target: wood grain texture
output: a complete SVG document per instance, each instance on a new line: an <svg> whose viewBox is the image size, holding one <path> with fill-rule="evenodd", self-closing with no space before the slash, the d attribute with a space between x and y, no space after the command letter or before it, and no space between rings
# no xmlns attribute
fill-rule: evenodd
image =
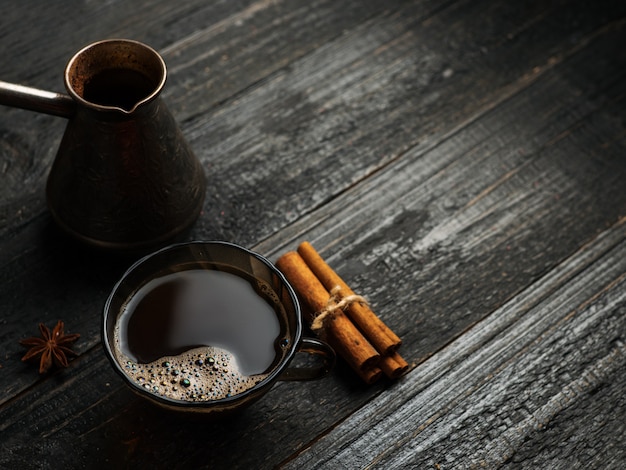
<svg viewBox="0 0 626 470"><path fill-rule="evenodd" d="M377 312L403 339L402 353L414 368L400 383L385 381L365 388L342 362L328 379L307 384L279 383L257 405L220 423L193 422L161 414L128 391L109 366L100 347L100 313L108 292L132 259L88 251L59 236L46 211L42 188L64 126L62 120L11 109L0 113L0 457L0 466L73 467L150 465L222 468L326 467L406 467L536 466L543 463L598 466L603 456L608 468L623 459L624 322L625 109L625 5L621 2L392 1L338 2L334 1L164 2L32 2L18 3L0 21L0 39L8 45L6 79L59 90L62 66L77 45L110 35L129 36L151 43L164 54L170 69L166 97L206 169L210 182L203 214L187 238L231 240L274 258L307 238L354 289L368 297ZM63 317L70 332L80 332L79 357L69 368L42 378L22 363L18 339L35 333L39 320L51 324Z"/></svg>
<svg viewBox="0 0 626 470"><path fill-rule="evenodd" d="M416 351L424 351L423 358L514 294L520 285L527 285L623 214L624 195L619 182L625 176L621 156L624 144L620 121L613 118L623 99L621 84L599 100L581 100L582 88L570 88L562 78L588 61L586 53L573 57L497 109L476 120L428 152L416 151L311 215L261 245L263 249L278 246L279 252L292 247L291 239L310 239L339 271L345 274L361 291L367 292L384 316L388 310L390 326L408 336ZM542 109L543 96L550 96L561 104L558 112ZM610 137L587 139L599 120ZM613 33L596 43L600 50L615 43ZM580 216L598 218L596 229L580 222ZM600 84L608 69L601 69L588 82ZM412 336L418 326L429 334ZM615 72L621 77L623 67L617 60ZM603 177L615 181L605 187ZM468 276L459 276L459 271L468 272Z"/></svg>
<svg viewBox="0 0 626 470"><path fill-rule="evenodd" d="M626 415L622 390L626 368L626 261L626 222L626 218L615 226L481 322L409 375L398 387L402 389L393 394L382 394L342 423L284 468L495 468L504 463L533 465L533 461L547 468L567 468L584 465L588 468L621 468L626 450L622 437ZM590 423L558 416L579 404L600 411ZM595 437L611 452L586 455L585 451L596 448ZM547 451L529 451L532 444L542 442ZM566 443L558 432L563 427L570 429ZM566 445L555 448L555 441Z"/></svg>

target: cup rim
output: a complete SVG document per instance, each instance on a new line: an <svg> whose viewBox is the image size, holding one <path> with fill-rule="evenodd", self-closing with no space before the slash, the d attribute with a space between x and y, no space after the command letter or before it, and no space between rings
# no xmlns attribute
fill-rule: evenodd
<svg viewBox="0 0 626 470"><path fill-rule="evenodd" d="M296 353L302 338L302 320L301 309L296 292L279 269L270 261L260 254L242 246L231 242L215 240L199 241L194 241L171 244L144 256L132 264L121 276L112 289L104 305L102 329L102 341L106 355L115 370L131 388L137 394L169 409L191 411L198 410L209 411L214 408L218 408L226 410L236 408L240 402L246 402L250 395L263 395L278 379ZM278 277L291 298L294 305L294 330L291 340L290 348L282 359L265 378L249 389L231 396L212 400L200 401L188 401L164 397L146 390L128 376L124 371L122 365L116 358L112 343L114 338L109 338L107 325L110 317L118 312L111 312L111 305L120 287L129 275L148 261L167 252L179 250L190 245L202 245L225 246L242 251L262 262Z"/></svg>

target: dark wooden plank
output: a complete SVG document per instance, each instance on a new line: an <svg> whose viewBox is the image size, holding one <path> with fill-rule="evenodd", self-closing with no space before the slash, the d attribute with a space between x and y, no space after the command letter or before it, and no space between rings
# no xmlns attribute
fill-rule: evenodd
<svg viewBox="0 0 626 470"><path fill-rule="evenodd" d="M587 369L579 382L573 382L561 395L556 397L564 402L566 406L545 406L541 417L548 415L548 423L540 422L541 426L537 431L527 433L526 440L517 447L503 468L537 468L548 463L553 468L565 469L574 467L622 469L626 458L626 446L623 440L626 430L626 405L623 392L626 387L626 367L620 354L624 354L623 335L622 342L614 341L614 348L591 368ZM622 307L620 313L622 317L626 313Z"/></svg>
<svg viewBox="0 0 626 470"><path fill-rule="evenodd" d="M384 2L379 0L353 1L344 2L341 6L329 0L276 2L262 1L253 3L225 20L206 27L201 24L191 34L169 44L161 50L168 64L172 80L176 84L169 93L171 105L183 121L204 115L210 108L234 97L251 86L257 86L273 74L290 67L291 63L309 54L368 20L400 9L405 2L397 0ZM422 10L425 17L441 6L432 0L422 0L415 2Z"/></svg>
<svg viewBox="0 0 626 470"><path fill-rule="evenodd" d="M544 2L530 3L519 12L514 6L490 2L460 2L430 17L424 16L419 5L408 4L405 9L383 17L377 17L304 58L222 109L199 117L188 124L188 135L206 163L210 181L205 211L197 226L196 236L207 235L252 244L327 202L347 188L399 157L409 149L424 150L524 87L579 48L611 20L601 8L595 12L573 2L566 18L558 7L550 8ZM571 43L571 34L581 35L581 42ZM202 147L201 141L212 138L214 144ZM450 36L463 38L451 42Z"/></svg>
<svg viewBox="0 0 626 470"><path fill-rule="evenodd" d="M384 393L347 419L283 468L497 468L507 462L513 468L622 468L626 452L622 437L626 421L623 392L626 363L626 218L545 276L411 373L392 393Z"/></svg>
<svg viewBox="0 0 626 470"><path fill-rule="evenodd" d="M4 44L3 63L11 65L3 67L2 80L61 91L63 90L63 69L67 61L79 49L90 42L113 37L122 37L143 41L158 49L188 36L190 31L225 21L230 17L255 4L254 0L239 0L231 2L204 2L200 0L190 0L175 4L160 0L153 1L147 0L137 1L123 6L117 2L93 3L71 0L58 4L37 0L28 0L24 2L9 0L3 4L3 14L0 20L0 38Z"/></svg>

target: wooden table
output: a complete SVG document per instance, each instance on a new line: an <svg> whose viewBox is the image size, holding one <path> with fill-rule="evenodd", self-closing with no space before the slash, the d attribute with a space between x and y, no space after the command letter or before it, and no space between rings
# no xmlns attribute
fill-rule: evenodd
<svg viewBox="0 0 626 470"><path fill-rule="evenodd" d="M263 399L241 413L215 424L167 415L132 394L105 359L100 338L102 307L113 285L132 260L92 252L59 234L46 208L45 181L65 126L63 119L4 106L0 115L0 462L2 468L429 468L625 468L626 452L626 3L613 1L491 1L297 0L81 2L77 1L11 0L3 4L0 25L2 80L61 92L64 63L84 44L107 37L125 37L145 42L161 52L170 70L164 98L203 165L209 182L203 211L188 240L227 239L255 250L273 259L308 239L356 291L368 297L376 312L404 341L400 351L412 366L404 377L365 385L341 360L328 378L308 383L278 383ZM70 367L43 375L20 361L25 349L17 341L36 334L39 321L51 326L64 319L67 331L81 333Z"/></svg>

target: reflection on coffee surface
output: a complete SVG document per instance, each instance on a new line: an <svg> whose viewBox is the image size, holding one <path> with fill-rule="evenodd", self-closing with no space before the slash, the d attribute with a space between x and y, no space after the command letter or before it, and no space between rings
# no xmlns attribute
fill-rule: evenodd
<svg viewBox="0 0 626 470"><path fill-rule="evenodd" d="M262 381L281 359L287 345L283 307L269 285L238 270L188 269L153 279L138 290L127 303L116 324L114 341L117 358L127 375L139 384L156 395L187 401L202 401L219 399L241 393Z"/></svg>

